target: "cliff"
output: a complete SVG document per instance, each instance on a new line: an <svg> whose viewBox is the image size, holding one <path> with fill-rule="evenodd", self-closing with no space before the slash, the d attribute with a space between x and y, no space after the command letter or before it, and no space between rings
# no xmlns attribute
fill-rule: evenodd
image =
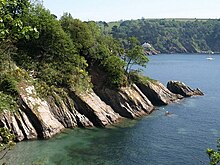
<svg viewBox="0 0 220 165"><path fill-rule="evenodd" d="M80 93L72 91L65 91L65 95L61 95L58 93L54 92L47 98L42 98L36 91L35 87L26 83L19 84L19 100L20 104L19 109L15 112L11 112L6 110L0 114L0 127L7 127L16 136L16 140L18 141L41 138L49 138L60 132L65 128L84 127L104 127L118 122L124 118L129 118L133 119L141 116L150 114L154 110L154 106L162 105L166 105L189 95L185 95L181 96L182 93L178 92L173 93L167 89L164 85L157 81L153 82L150 81L144 84L138 83L126 87L122 87L116 90L110 89L112 88L102 87L102 88L95 86L94 89L89 91ZM182 83L177 83L177 85L182 87ZM198 94L194 92L191 95ZM185 86L185 88L190 89L190 88Z"/></svg>

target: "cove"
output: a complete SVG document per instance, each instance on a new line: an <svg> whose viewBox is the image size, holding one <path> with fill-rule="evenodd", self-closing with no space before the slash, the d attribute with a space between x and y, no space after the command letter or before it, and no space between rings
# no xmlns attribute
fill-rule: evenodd
<svg viewBox="0 0 220 165"><path fill-rule="evenodd" d="M207 147L215 148L216 141L220 136L220 124L219 120L220 114L219 104L220 90L219 82L220 78L220 56L214 54L214 60L210 61L206 59L206 55L193 54L185 55L174 54L172 55L166 55L150 56L150 61L146 69L144 69L144 74L161 81L164 84L170 80L180 80L193 87L200 87L205 94L203 97L195 97L184 99L176 103L171 104L167 106L161 107L150 115L136 120L127 120L121 123L105 129L100 129L96 128L90 129L81 129L67 130L63 133L49 140L37 141L31 141L18 143L6 156L0 163L6 162L8 164L43 164L48 165L71 164L76 165L90 164L94 165L102 164L106 165L111 164L119 165L126 164L130 165L137 164L161 165L180 164L201 164L201 161L208 165L208 158L205 152ZM173 113L169 116L164 116L165 110Z"/></svg>

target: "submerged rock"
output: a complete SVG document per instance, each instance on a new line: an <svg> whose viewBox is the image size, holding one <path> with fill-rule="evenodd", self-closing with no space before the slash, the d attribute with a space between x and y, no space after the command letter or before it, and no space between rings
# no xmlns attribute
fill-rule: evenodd
<svg viewBox="0 0 220 165"><path fill-rule="evenodd" d="M137 85L143 93L143 94L147 96L147 98L151 101L153 105L157 106L170 104L171 103L179 99L182 99L183 97L183 96L176 94L175 94L170 91L161 83L159 81L153 80L154 81L149 81L146 83L145 84L141 83L137 83Z"/></svg>
<svg viewBox="0 0 220 165"><path fill-rule="evenodd" d="M182 82L178 81L169 81L167 84L167 88L172 92L176 94L179 94L185 97L189 97L199 95L204 95L204 94L201 90L197 88L198 89L192 89L188 86Z"/></svg>

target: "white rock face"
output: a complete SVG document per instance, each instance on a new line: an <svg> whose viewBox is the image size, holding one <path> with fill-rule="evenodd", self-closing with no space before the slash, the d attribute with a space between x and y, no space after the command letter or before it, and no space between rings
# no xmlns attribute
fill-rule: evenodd
<svg viewBox="0 0 220 165"><path fill-rule="evenodd" d="M23 89L23 91L27 91L21 94L21 98L24 103L27 107L26 108L26 114L30 115L29 116L29 118L33 118L32 121L33 119L32 123L36 123L34 127L37 128L38 135L40 131L41 131L43 138L48 138L60 132L64 127L52 114L50 110L50 108L48 104L45 100L43 100L38 97L37 98L36 92L34 88L34 86L28 86L28 87Z"/></svg>

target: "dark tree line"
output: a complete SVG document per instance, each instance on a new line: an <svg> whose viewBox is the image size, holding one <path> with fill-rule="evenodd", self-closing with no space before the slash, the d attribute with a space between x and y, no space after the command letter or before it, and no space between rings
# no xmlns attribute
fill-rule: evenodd
<svg viewBox="0 0 220 165"><path fill-rule="evenodd" d="M113 25L110 30L113 37L124 42L124 38L125 39L132 36L137 37L142 44L146 42L152 44L153 47L163 53L195 53L205 51L209 51L220 52L220 20L205 20L189 19L184 20L172 19L174 20L168 19L140 19L138 20L132 20L128 21L116 22L109 23L109 25Z"/></svg>

